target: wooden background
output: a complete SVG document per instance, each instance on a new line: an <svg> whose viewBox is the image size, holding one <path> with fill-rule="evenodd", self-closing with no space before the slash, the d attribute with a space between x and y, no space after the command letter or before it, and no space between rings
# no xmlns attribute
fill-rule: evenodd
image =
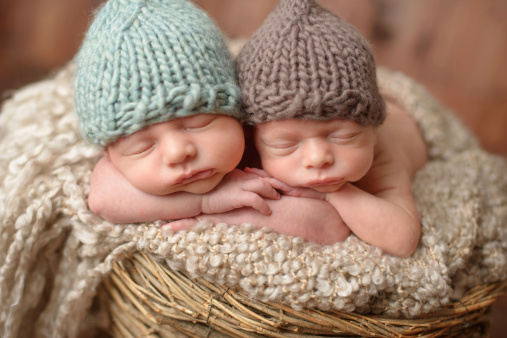
<svg viewBox="0 0 507 338"><path fill-rule="evenodd" d="M507 156L507 0L320 0L321 5L344 17L358 28L373 43L378 64L403 71L423 83L442 101L454 110L479 137L487 150ZM100 4L102 0L22 0L12 1L0 0L0 93L40 78L70 60L79 46L93 9ZM202 7L208 11L227 35L234 38L245 38L251 35L275 5L277 0L194 0Z"/></svg>
<svg viewBox="0 0 507 338"><path fill-rule="evenodd" d="M357 27L373 44L378 64L402 71L424 84L443 102L452 109L480 139L484 147L490 151L507 157L507 0L318 0L323 6L342 16ZM94 8L100 4L102 0L0 0L0 99L7 97L10 91L32 81L42 78L70 60L78 48ZM247 38L253 33L276 4L276 0L194 0L214 18L225 34L232 38ZM496 305L493 337L500 337L502 332L507 332L507 295Z"/></svg>

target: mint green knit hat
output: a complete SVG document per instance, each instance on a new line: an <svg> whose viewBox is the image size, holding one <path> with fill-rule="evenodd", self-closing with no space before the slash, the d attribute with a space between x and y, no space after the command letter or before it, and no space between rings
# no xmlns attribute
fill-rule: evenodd
<svg viewBox="0 0 507 338"><path fill-rule="evenodd" d="M222 114L240 118L240 92L232 60L220 31L207 14L187 0L109 0L99 10L86 35L80 50L76 56L77 68L75 79L75 109L80 120L84 137L95 144L105 147L120 137L129 135L150 125L181 117L204 113Z"/></svg>

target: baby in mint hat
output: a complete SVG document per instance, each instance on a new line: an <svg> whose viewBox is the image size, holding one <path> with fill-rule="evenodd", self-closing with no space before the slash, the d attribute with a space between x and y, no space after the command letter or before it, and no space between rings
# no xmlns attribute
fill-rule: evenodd
<svg viewBox="0 0 507 338"><path fill-rule="evenodd" d="M124 223L191 217L203 213L218 213L247 205L269 215L270 209L263 197L270 199L280 198L278 194L271 186L254 175L235 169L242 157L245 145L239 107L240 93L232 62L220 31L205 13L186 0L109 0L98 12L77 55L77 70L75 78L75 106L85 138L105 149L105 155L97 165L92 176L89 199L89 205L92 211L113 222Z"/></svg>
<svg viewBox="0 0 507 338"><path fill-rule="evenodd" d="M299 206L306 200L289 197L283 199L271 185L256 174L235 169L242 157L245 145L239 106L240 94L231 58L219 30L205 13L186 0L109 0L98 12L77 55L77 70L75 78L75 106L85 138L104 149L104 157L97 163L92 176L88 201L90 209L107 220L118 223L131 223L194 217L200 215L217 214L236 209L256 210L257 215L267 215L261 225L274 227L270 222L278 224L283 220L292 225L311 221L316 217ZM320 223L324 229L330 229L334 210L325 202L308 199L307 207L327 217ZM246 223L251 214L244 213Z"/></svg>

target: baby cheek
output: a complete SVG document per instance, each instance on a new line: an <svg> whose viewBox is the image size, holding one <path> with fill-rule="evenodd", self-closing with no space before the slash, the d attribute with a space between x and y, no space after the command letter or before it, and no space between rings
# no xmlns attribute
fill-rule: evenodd
<svg viewBox="0 0 507 338"><path fill-rule="evenodd" d="M353 163L349 166L349 172L352 174L350 175L355 176L354 182L362 178L368 172L372 165L373 158L373 154L368 153L364 153L359 156L355 158Z"/></svg>
<svg viewBox="0 0 507 338"><path fill-rule="evenodd" d="M161 182L163 182L163 176L162 178L164 166L159 161L152 158L145 158L141 161L131 162L131 168L129 169L130 175L132 180L136 182L137 187L146 192L146 190L152 191L160 188Z"/></svg>
<svg viewBox="0 0 507 338"><path fill-rule="evenodd" d="M231 172L239 163L245 151L245 145L243 136L239 137L234 135L230 138L222 138L218 146L216 140L211 140L203 144L201 148L203 150L200 156L207 157L210 163L218 162L220 166L226 167Z"/></svg>
<svg viewBox="0 0 507 338"><path fill-rule="evenodd" d="M300 179L297 174L300 172L298 163L287 158L275 158L268 161L263 161L263 168L268 174L277 179L283 182L293 186L300 185Z"/></svg>

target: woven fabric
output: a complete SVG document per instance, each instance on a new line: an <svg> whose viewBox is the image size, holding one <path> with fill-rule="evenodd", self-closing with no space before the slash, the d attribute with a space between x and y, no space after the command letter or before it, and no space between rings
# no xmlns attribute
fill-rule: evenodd
<svg viewBox="0 0 507 338"><path fill-rule="evenodd" d="M85 37L83 44L76 58L78 67L75 79L76 94L75 99L76 111L80 118L83 134L92 142L104 147L120 137L131 134L149 125L200 113L217 113L240 118L239 107L240 93L232 60L220 31L207 14L187 0L109 0L99 10Z"/></svg>
<svg viewBox="0 0 507 338"><path fill-rule="evenodd" d="M92 301L100 284L115 262L134 252L145 251L174 269L243 291L255 299L275 301L294 307L381 313L394 316L411 317L436 310L457 292L474 286L507 279L507 168L503 159L486 153L467 129L415 82L401 74L380 70L378 74L380 89L384 96L398 102L411 114L420 126L429 149L429 162L415 177L413 188L422 221L422 239L414 255L404 259L390 256L352 236L343 242L328 246L320 246L245 224L237 226L201 224L193 230L177 233L163 232L157 224L118 225L106 222L88 210L86 200L92 168L102 154L82 138L73 108L72 78L75 68L71 64L54 78L25 87L4 103L0 115L0 289L0 336L6 337L92 336L93 329L103 323L92 310Z"/></svg>
<svg viewBox="0 0 507 338"><path fill-rule="evenodd" d="M354 27L341 18L318 5L315 0L281 0L278 5L247 43L237 58L238 75L242 92L242 102L246 115L246 123L253 124L282 119L309 119L324 120L338 118L352 120L362 125L380 125L385 117L385 105L377 87L374 59L368 42Z"/></svg>

